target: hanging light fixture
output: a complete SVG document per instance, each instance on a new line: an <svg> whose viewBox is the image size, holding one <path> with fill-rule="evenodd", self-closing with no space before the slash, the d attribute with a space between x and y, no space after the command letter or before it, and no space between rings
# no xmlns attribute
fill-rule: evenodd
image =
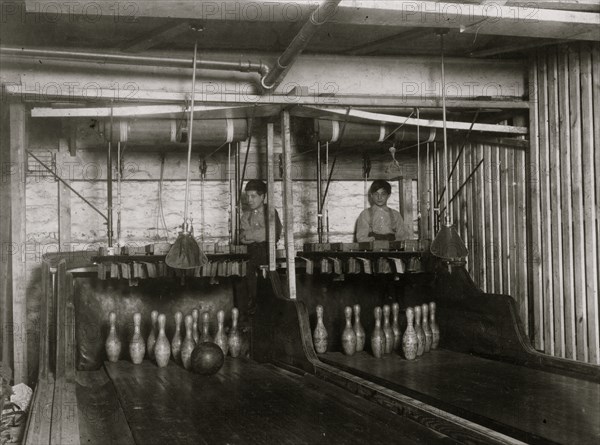
<svg viewBox="0 0 600 445"><path fill-rule="evenodd" d="M468 255L468 251L464 243L456 229L453 225L449 209L449 204L448 193L445 193L445 208L444 221L431 245L430 250L433 255L442 259L450 261L460 261ZM441 40L441 69L442 91L443 132L444 154L444 183L448 182L448 176L447 172L448 162L447 132L446 127L446 110L444 56L444 33L447 31L441 31L439 35ZM445 187L448 188L448 183Z"/></svg>

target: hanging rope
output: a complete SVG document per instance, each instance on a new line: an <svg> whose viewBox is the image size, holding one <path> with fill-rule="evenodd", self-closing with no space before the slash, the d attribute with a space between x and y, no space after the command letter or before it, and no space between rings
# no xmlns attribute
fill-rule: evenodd
<svg viewBox="0 0 600 445"><path fill-rule="evenodd" d="M184 213L184 219L181 232L165 258L165 263L172 268L183 269L191 269L203 266L209 261L196 241L193 236L193 229L189 215L189 195L190 181L191 157L193 134L195 90L197 59L197 40L194 47L192 86L191 105L189 115L189 122L188 145L186 179Z"/></svg>

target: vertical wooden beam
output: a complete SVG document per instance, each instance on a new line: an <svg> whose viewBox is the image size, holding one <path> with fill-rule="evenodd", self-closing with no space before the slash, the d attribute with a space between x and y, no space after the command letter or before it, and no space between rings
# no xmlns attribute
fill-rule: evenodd
<svg viewBox="0 0 600 445"><path fill-rule="evenodd" d="M56 289L56 314L55 318L56 328L56 335L55 340L56 349L55 366L55 377L57 380L65 377L67 372L66 345L68 336L67 321L67 280L66 263L62 259L57 268L56 278L57 282Z"/></svg>
<svg viewBox="0 0 600 445"><path fill-rule="evenodd" d="M502 293L506 294L510 294L510 285L511 281L510 268L510 244L511 234L509 232L509 226L508 222L509 214L509 194L511 191L511 185L508 179L509 174L508 157L508 152L512 149L509 147L501 147L500 152L500 203L502 210L499 223L501 230L501 234L502 242L500 247L500 251L502 266Z"/></svg>
<svg viewBox="0 0 600 445"><path fill-rule="evenodd" d="M430 239L434 238L436 234L435 229L435 209L437 200L436 191L435 173L436 147L436 143L434 142L430 144L430 149L428 169L429 198L430 205L429 210L429 227Z"/></svg>
<svg viewBox="0 0 600 445"><path fill-rule="evenodd" d="M581 95L579 46L569 48L568 56L569 84L570 147L571 165L572 195L573 241L573 281L574 287L576 350L575 358L582 361L588 361L588 352L585 285L585 266L584 227L585 223L583 207L583 176L581 130L582 117L581 112Z"/></svg>
<svg viewBox="0 0 600 445"><path fill-rule="evenodd" d="M548 67L546 52L542 50L538 55L538 76L539 124L540 168L540 218L542 222L541 235L541 249L540 253L542 258L544 312L544 351L553 356L555 352L554 327L554 286L552 270L551 208L550 183L550 140Z"/></svg>
<svg viewBox="0 0 600 445"><path fill-rule="evenodd" d="M467 198L469 184L465 184L460 193L460 207L461 229L460 233L463 240L469 249L468 230L469 225L468 220L468 211L470 204ZM470 167L467 160L468 152L468 147L465 146L463 153L459 162L460 169L459 182L459 187L464 183L470 171Z"/></svg>
<svg viewBox="0 0 600 445"><path fill-rule="evenodd" d="M49 370L49 332L51 308L50 305L53 300L52 297L52 293L51 278L48 263L44 262L42 264L42 296L43 300L40 306L40 323L39 327L40 331L39 356L39 364L38 377L41 379L47 379Z"/></svg>
<svg viewBox="0 0 600 445"><path fill-rule="evenodd" d="M585 249L583 253L585 258L585 290L587 306L586 313L588 349L588 362L595 364L600 364L600 340L598 255L598 233L593 223L598 207L596 200L600 198L596 193L595 187L600 183L598 179L600 172L594 164L594 153L598 156L600 140L595 138L595 132L599 127L600 109L594 109L593 90L593 82L596 82L596 86L600 85L600 70L592 73L592 53L589 46L585 46L581 53L581 101L582 171L583 198L584 240Z"/></svg>
<svg viewBox="0 0 600 445"><path fill-rule="evenodd" d="M483 167L485 168L484 185L484 213L485 245L487 269L486 274L487 292L496 292L495 285L494 251L493 238L494 225L492 209L493 207L492 194L493 180L493 161L491 147L486 144L483 149L485 160Z"/></svg>
<svg viewBox="0 0 600 445"><path fill-rule="evenodd" d="M288 281L288 296L291 300L296 298L296 281L295 258L294 231L293 201L292 160L290 117L289 111L285 110L282 113L282 126L281 124L283 152L284 168L283 188L284 194L283 198L284 216L284 227L286 250L287 275Z"/></svg>
<svg viewBox="0 0 600 445"><path fill-rule="evenodd" d="M556 49L550 49L548 56L548 108L549 112L550 184L551 217L552 225L551 237L552 243L552 278L554 285L554 319L555 355L565 358L565 328L564 305L563 274L562 231L561 195L560 184L561 177L560 152L560 136L559 132L560 122L560 114L557 53Z"/></svg>
<svg viewBox="0 0 600 445"><path fill-rule="evenodd" d="M484 158L484 152L482 144L477 144L476 150L478 163L483 159L483 163L476 174L477 180L477 208L476 212L478 221L477 222L477 252L478 258L474 259L479 266L478 282L480 288L485 292L489 291L488 290L486 279L487 273L487 261L485 227L485 195L484 184L486 180L485 173L485 162L490 162Z"/></svg>
<svg viewBox="0 0 600 445"><path fill-rule="evenodd" d="M560 193L561 222L560 226L562 238L562 262L563 288L565 332L565 347L564 354L566 358L575 359L576 350L575 341L575 311L573 277L573 243L572 239L573 233L571 183L571 156L569 114L570 110L569 97L569 69L568 50L567 45L559 46L557 63L558 79L558 94L559 98L558 111L560 150Z"/></svg>
<svg viewBox="0 0 600 445"><path fill-rule="evenodd" d="M414 228L413 226L414 212L412 186L413 188L412 178L401 178L398 180L399 190L399 210L404 222L404 225L406 233L414 234Z"/></svg>
<svg viewBox="0 0 600 445"><path fill-rule="evenodd" d="M530 138L530 149L526 152L527 174L527 199L528 217L530 222L527 226L529 231L527 248L529 259L528 264L529 268L528 272L530 277L528 289L531 295L533 312L530 317L531 323L529 332L534 348L544 351L544 336L543 331L544 327L543 304L541 241L542 223L540 213L541 198L540 193L540 151L539 114L538 110L539 102L539 90L537 57L535 54L530 61L529 77L530 87L530 112L529 116Z"/></svg>
<svg viewBox="0 0 600 445"><path fill-rule="evenodd" d="M267 157L267 184L268 182L267 194L269 217L269 228L268 233L269 237L268 241L269 251L269 271L276 271L276 225L274 199L274 188L275 184L274 179L274 167L273 163L274 145L274 123L267 123Z"/></svg>
<svg viewBox="0 0 600 445"><path fill-rule="evenodd" d="M501 194L502 186L501 179L500 146L491 146L492 170L492 202L491 200L493 227L493 244L494 288L496 293L503 293L503 262L502 251L503 239L501 234L502 230L501 215L502 215L501 202Z"/></svg>
<svg viewBox="0 0 600 445"><path fill-rule="evenodd" d="M10 257L11 235L10 188L11 184L10 179L10 129L9 106L2 106L0 110L0 210L0 256L0 334L2 349L2 363L12 368L12 343L8 333L9 329L12 311L11 301L12 287L10 283Z"/></svg>
<svg viewBox="0 0 600 445"><path fill-rule="evenodd" d="M59 251L71 251L71 193L68 187L60 181L57 181L58 193L58 215L59 219L58 223L59 241ZM68 141L62 137L59 141L59 150L56 156L56 164L60 167L66 165L70 154L69 151ZM70 171L70 170L59 168L59 171ZM65 181L70 182L68 178L63 178Z"/></svg>
<svg viewBox="0 0 600 445"><path fill-rule="evenodd" d="M475 231L474 222L474 200L473 185L475 181L472 177L466 187L466 196L465 200L467 207L467 213L466 236L468 239L468 245L469 253L468 257L469 263L469 269L473 277L474 263L474 249L475 239L474 235ZM473 157L473 149L470 143L465 147L465 161L466 159L467 176L475 166L472 161Z"/></svg>
<svg viewBox="0 0 600 445"><path fill-rule="evenodd" d="M417 183L420 214L421 239L431 239L428 222L429 216L427 209L429 183L428 168L427 147L431 145L428 143L421 145L420 172L419 171L420 181L418 184Z"/></svg>
<svg viewBox="0 0 600 445"><path fill-rule="evenodd" d="M529 332L529 297L527 283L527 232L527 214L525 192L525 171L526 167L525 162L525 154L523 150L514 148L515 190L515 252L516 275L515 279L517 295L519 303L519 315L525 332Z"/></svg>
<svg viewBox="0 0 600 445"><path fill-rule="evenodd" d="M25 105L21 103L12 103L10 107L10 159L11 165L14 169L10 177L11 187L11 240L15 250L11 258L12 282L12 300L14 335L13 339L14 369L14 383L28 383L27 343L26 270L25 256L26 230L26 203L25 188L27 157L26 153L27 145L26 112Z"/></svg>
<svg viewBox="0 0 600 445"><path fill-rule="evenodd" d="M75 322L74 292L73 279L73 274L67 271L66 278L66 292L64 305L65 323L64 327L65 335L65 375L68 382L74 383L76 374L76 345Z"/></svg>
<svg viewBox="0 0 600 445"><path fill-rule="evenodd" d="M513 148L508 148L506 154L507 178L507 208L505 220L507 227L507 231L508 237L506 241L508 245L508 255L506 265L509 271L509 279L507 293L514 297L520 308L521 302L519 299L519 291L516 280L517 272L517 240L515 219L517 210L515 197L516 191L515 185L516 179L514 162L515 160L515 153Z"/></svg>

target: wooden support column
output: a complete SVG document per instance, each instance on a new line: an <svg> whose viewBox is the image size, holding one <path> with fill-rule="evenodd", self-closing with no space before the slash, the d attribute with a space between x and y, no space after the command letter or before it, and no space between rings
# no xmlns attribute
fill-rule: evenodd
<svg viewBox="0 0 600 445"><path fill-rule="evenodd" d="M65 184L60 181L57 181L58 193L58 215L59 219L58 223L59 233L59 251L71 251L71 196L69 188ZM56 162L57 166L62 167L66 164L67 159L70 155L68 141L62 138L59 141L59 151L56 156ZM58 171L70 171L63 168L59 168ZM70 182L68 178L63 178L65 181Z"/></svg>
<svg viewBox="0 0 600 445"><path fill-rule="evenodd" d="M267 196L269 216L268 244L269 250L269 271L276 271L276 223L274 203L274 168L273 164L274 140L274 123L268 123L267 128Z"/></svg>
<svg viewBox="0 0 600 445"><path fill-rule="evenodd" d="M413 225L414 213L413 199L412 180L411 178L401 178L398 180L399 190L399 210L400 214L403 219L406 233L411 234L410 238L414 238L414 229Z"/></svg>
<svg viewBox="0 0 600 445"><path fill-rule="evenodd" d="M13 248L10 258L11 262L12 302L13 348L14 370L14 383L28 383L27 342L26 282L25 245L26 241L25 186L27 158L26 153L27 141L26 118L27 120L25 105L21 103L10 104L10 203L11 241Z"/></svg>
<svg viewBox="0 0 600 445"><path fill-rule="evenodd" d="M528 212L527 216L530 223L527 225L528 253L528 273L531 278L528 282L528 292L531 301L530 324L529 334L533 345L537 350L544 350L544 328L542 267L541 242L542 238L541 201L541 183L539 113L538 109L539 101L538 90L539 89L537 55L532 60L529 73L530 84L534 86L530 90L530 98L531 104L529 120L530 124L530 148L526 151L527 179L527 206Z"/></svg>
<svg viewBox="0 0 600 445"><path fill-rule="evenodd" d="M10 297L12 289L10 283L10 246L11 240L10 185L10 152L9 148L10 144L9 135L10 131L9 112L9 107L2 107L0 110L0 210L0 255L0 336L2 348L2 363L12 368L11 357L12 359L12 346L8 332L11 310Z"/></svg>
<svg viewBox="0 0 600 445"><path fill-rule="evenodd" d="M282 111L282 124L281 126L282 136L284 169L283 184L284 229L286 249L288 286L288 296L291 300L296 298L296 282L295 259L293 207L293 193L292 172L290 115L288 110Z"/></svg>
<svg viewBox="0 0 600 445"><path fill-rule="evenodd" d="M551 179L550 116L549 109L550 97L549 84L550 80L546 54L541 51L538 56L538 63L537 67L538 73L537 80L538 106L539 126L538 124L540 157L540 208L541 236L542 280L542 288L544 315L544 351L551 355L555 355L554 320L554 302L555 298L552 268L552 235L551 188Z"/></svg>

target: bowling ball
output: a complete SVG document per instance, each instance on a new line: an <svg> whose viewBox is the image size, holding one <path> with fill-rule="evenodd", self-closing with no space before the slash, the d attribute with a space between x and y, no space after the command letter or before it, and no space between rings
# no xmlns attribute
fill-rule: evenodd
<svg viewBox="0 0 600 445"><path fill-rule="evenodd" d="M210 342L202 342L195 347L191 355L191 364L192 370L196 373L204 375L211 375L217 373L224 363L224 354L219 346Z"/></svg>

